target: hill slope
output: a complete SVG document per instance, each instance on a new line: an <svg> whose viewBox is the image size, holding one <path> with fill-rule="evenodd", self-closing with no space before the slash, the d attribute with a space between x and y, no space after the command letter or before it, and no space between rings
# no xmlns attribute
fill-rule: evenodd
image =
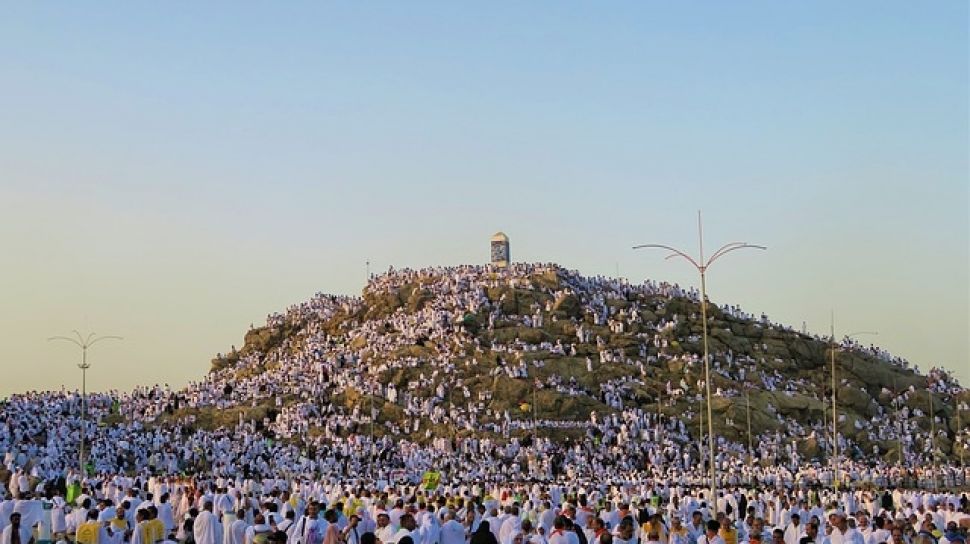
<svg viewBox="0 0 970 544"><path fill-rule="evenodd" d="M215 358L207 380L176 394L176 408L148 415L158 424L181 422L208 429L240 420L258 421L267 433L284 440L324 440L369 433L426 441L443 436L526 436L536 433L564 442L597 433L588 423L604 418L661 417L664 436L641 434L645 438L694 447L701 422L699 386L703 375L700 311L697 295L668 284L629 285L610 278L589 278L553 265L517 265L508 271L480 267L395 271L373 278L360 298L320 295L268 318L266 326L247 331L242 349ZM750 316L737 309L710 305L709 344L712 359L713 425L724 452L745 453L748 441L748 405L752 440L756 456L766 463L797 454L799 460L826 459L831 445L831 342ZM966 417L957 429L956 407L970 397L944 370L934 369L926 376L876 348L845 342L835 345L840 451L856 459L879 457L891 462L900 458L900 447L911 463L928 462L935 446L937 459L955 461L966 448L968 433ZM929 417L931 397L935 422Z"/></svg>

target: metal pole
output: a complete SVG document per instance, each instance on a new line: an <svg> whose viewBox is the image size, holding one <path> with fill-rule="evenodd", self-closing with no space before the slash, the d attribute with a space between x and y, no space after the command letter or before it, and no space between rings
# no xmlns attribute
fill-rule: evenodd
<svg viewBox="0 0 970 544"><path fill-rule="evenodd" d="M710 484L711 496L712 518L717 518L717 499L716 492L717 482L712 417L710 367L707 322L706 268L703 244L703 230L701 213L698 209L698 227L699 257L702 264L699 268L701 283L701 304L704 359L708 433L708 439L710 471Z"/></svg>
<svg viewBox="0 0 970 544"><path fill-rule="evenodd" d="M707 412L708 440L708 450L710 466L710 479L713 517L717 516L716 495L716 475L715 456L712 417L710 366L707 327L707 317L706 282L705 273L702 269L701 275L702 297L701 307L702 307L704 361L705 365L705 380Z"/></svg>
<svg viewBox="0 0 970 544"><path fill-rule="evenodd" d="M95 333L91 333L84 337L76 330L73 330L74 337L62 336L48 337L48 341L60 340L69 342L79 347L82 352L82 361L78 366L82 371L81 422L80 426L79 457L78 456L82 480L85 470L84 462L85 460L85 451L87 414L86 399L86 371L90 366L86 359L86 353L88 348L101 341L109 339L118 340L124 339L118 336L96 336Z"/></svg>
<svg viewBox="0 0 970 544"><path fill-rule="evenodd" d="M832 311L831 326L831 337L832 341L831 354L832 384L832 425L833 447L833 473L835 490L838 491L840 478L839 469L838 437L837 418L836 391L836 371L835 352L836 348L834 332L834 311Z"/></svg>
<svg viewBox="0 0 970 544"><path fill-rule="evenodd" d="M370 405L371 418L370 425L369 464L369 473L376 484L376 476L374 473L374 452L375 448L374 439L374 426L376 417L374 409L374 384L372 380L371 386Z"/></svg>
<svg viewBox="0 0 970 544"><path fill-rule="evenodd" d="M836 360L836 354L837 346L834 333L834 309L831 312L831 339L832 343L831 350L831 371L832 393L832 430L833 452L833 468L834 487L837 492L841 481L841 472L838 439L839 439L837 413L837 395ZM865 334L878 334L878 332L870 331L859 331L844 336L848 339L858 335Z"/></svg>
<svg viewBox="0 0 970 544"><path fill-rule="evenodd" d="M710 367L710 358L708 340L707 317L706 271L712 263L722 256L733 251L748 248L765 250L765 246L759 246L741 242L732 242L721 247L712 254L709 258L705 259L703 247L703 229L701 212L698 210L698 218L699 260L695 259L686 253L671 246L659 244L647 244L635 246L632 249L653 248L664 249L673 253L666 258L680 257L691 263L700 274L701 282L701 308L706 394L707 398L708 442L711 482L711 500L713 517L717 515L716 496L716 471L712 417Z"/></svg>
<svg viewBox="0 0 970 544"><path fill-rule="evenodd" d="M82 349L82 363L78 366L82 371L82 386L81 409L81 427L79 453L79 463L82 479L85 472L85 452L86 430L86 371L89 367L86 361L86 345Z"/></svg>
<svg viewBox="0 0 970 544"><path fill-rule="evenodd" d="M935 419L933 407L933 398L931 389L927 383L927 390L929 402L929 413L931 429L930 445L931 461L930 465L932 477L932 485L935 492L937 487L936 466L936 450L935 423Z"/></svg>

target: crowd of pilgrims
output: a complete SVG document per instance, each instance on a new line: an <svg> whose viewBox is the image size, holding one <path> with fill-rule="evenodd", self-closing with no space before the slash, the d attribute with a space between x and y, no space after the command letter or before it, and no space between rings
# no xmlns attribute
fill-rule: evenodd
<svg viewBox="0 0 970 544"><path fill-rule="evenodd" d="M267 327L296 331L266 352L247 350L226 355L235 361L180 389L158 386L86 395L87 420L78 419L82 397L77 391L33 392L12 396L3 402L0 423L0 452L12 476L60 488L72 482L130 488L115 481L121 474L134 475L145 487L153 475L193 475L234 482L281 478L289 482L344 482L351 474L375 483L412 479L429 470L440 471L444 481L495 484L523 480L549 484L580 481L645 486L662 483L687 490L706 485L710 460L693 430L703 398L702 361L696 350L675 349L679 345L699 342L697 335L676 336L699 315L662 311L679 299L700 300L698 291L650 281L635 285L617 278L585 277L552 265L515 264L505 269L476 266L391 271L371 277L362 298L321 294L267 318ZM941 462L933 447L940 440L965 445L970 435L934 413L934 427L911 399L926 392L911 385L898 391L862 392L890 399L871 418L852 421L862 436L902 444L901 459L888 464L878 448L869 451L842 433L838 437L843 479L877 486L964 485L969 471L954 462ZM778 430L755 430L755 462L750 462L746 445L718 435L715 460L720 485L789 489L834 483L828 459L802 457L798 444L811 439L826 453L833 445L827 421L787 418L769 404L779 423ZM789 376L764 364L771 351L765 344L753 348L754 356L716 350L711 353L714 397L740 397L746 387L825 400L824 378L817 381ZM522 380L534 393L549 390L603 406L585 418L571 420L530 414L526 395L522 411L492 408L492 390L470 385L483 374L494 380ZM591 374L607 367L624 368L623 377L601 381L594 389L577 380L541 371L550 361L567 357ZM945 400L964 391L947 371L933 367L926 376L929 388ZM838 346L900 368L909 364L877 348L846 339ZM239 414L238 420L207 431L198 426L193 408ZM795 332L732 306L722 306L721 315L755 327ZM677 416L661 415L635 391L644 388L655 390L664 408L686 406ZM534 342L497 332L527 329L569 331ZM421 303L380 310L377 302L415 290ZM653 368L678 364L684 369L681 378L655 384ZM75 469L82 433L88 450L85 475ZM611 341L616 334L638 339L634 354ZM517 289L536 294L528 304L509 304ZM244 418L245 409L270 406L263 420ZM209 486L190 488L167 480L172 488L208 496ZM569 315L556 310L571 299L579 307ZM727 418L714 424L737 428L743 423ZM395 418L379 417L391 407L402 416ZM352 391L360 402L338 402ZM387 379L397 373L409 376L405 381ZM201 508L202 497L184 499ZM112 494L91 490L100 499ZM842 388L859 387L843 380ZM152 493L156 504L164 493Z"/></svg>
<svg viewBox="0 0 970 544"><path fill-rule="evenodd" d="M264 479L98 475L68 484L73 490L66 498L61 487L45 485L33 489L25 475L14 476L0 505L0 544L39 544L45 542L88 544L691 544L841 544L966 544L970 520L970 500L965 493L946 491L812 487L793 488L732 486L715 491L676 484L594 481L564 484L516 481L492 484L473 482L426 486L350 478L334 481L269 478Z"/></svg>

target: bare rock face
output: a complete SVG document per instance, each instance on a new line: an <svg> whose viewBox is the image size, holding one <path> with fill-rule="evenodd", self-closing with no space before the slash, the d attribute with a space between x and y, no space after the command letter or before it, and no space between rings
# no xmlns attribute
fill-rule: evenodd
<svg viewBox="0 0 970 544"><path fill-rule="evenodd" d="M557 298L553 306L553 312L561 312L565 317L576 318L580 316L582 312L581 304L578 298L574 295L564 295L558 298Z"/></svg>

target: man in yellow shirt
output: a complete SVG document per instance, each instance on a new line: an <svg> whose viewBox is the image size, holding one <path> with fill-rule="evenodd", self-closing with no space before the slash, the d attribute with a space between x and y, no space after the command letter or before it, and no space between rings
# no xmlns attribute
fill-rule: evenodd
<svg viewBox="0 0 970 544"><path fill-rule="evenodd" d="M98 511L92 509L87 513L86 520L78 526L75 537L76 544L105 544L100 541L101 524L97 521L98 517Z"/></svg>
<svg viewBox="0 0 970 544"><path fill-rule="evenodd" d="M667 544L667 530L663 522L662 514L657 513L651 516L648 521L642 524L641 529L641 534L645 536L656 533L658 541L663 544Z"/></svg>
<svg viewBox="0 0 970 544"><path fill-rule="evenodd" d="M148 516L148 520L146 524L149 538L147 541L150 544L154 544L165 540L166 538L164 523L158 518L158 511L156 505L151 505L147 507Z"/></svg>
<svg viewBox="0 0 970 544"><path fill-rule="evenodd" d="M126 532L129 528L126 509L122 506L117 506L115 513L115 517L111 519L109 523L110 527L113 532Z"/></svg>
<svg viewBox="0 0 970 544"><path fill-rule="evenodd" d="M738 532L733 526L730 518L725 515L720 518L720 529L718 534L725 542L725 544L738 544Z"/></svg>
<svg viewBox="0 0 970 544"><path fill-rule="evenodd" d="M114 542L123 542L128 538L130 529L129 523L126 514L126 509L122 506L118 506L116 509L115 517L110 520L109 525L110 531L114 537Z"/></svg>

